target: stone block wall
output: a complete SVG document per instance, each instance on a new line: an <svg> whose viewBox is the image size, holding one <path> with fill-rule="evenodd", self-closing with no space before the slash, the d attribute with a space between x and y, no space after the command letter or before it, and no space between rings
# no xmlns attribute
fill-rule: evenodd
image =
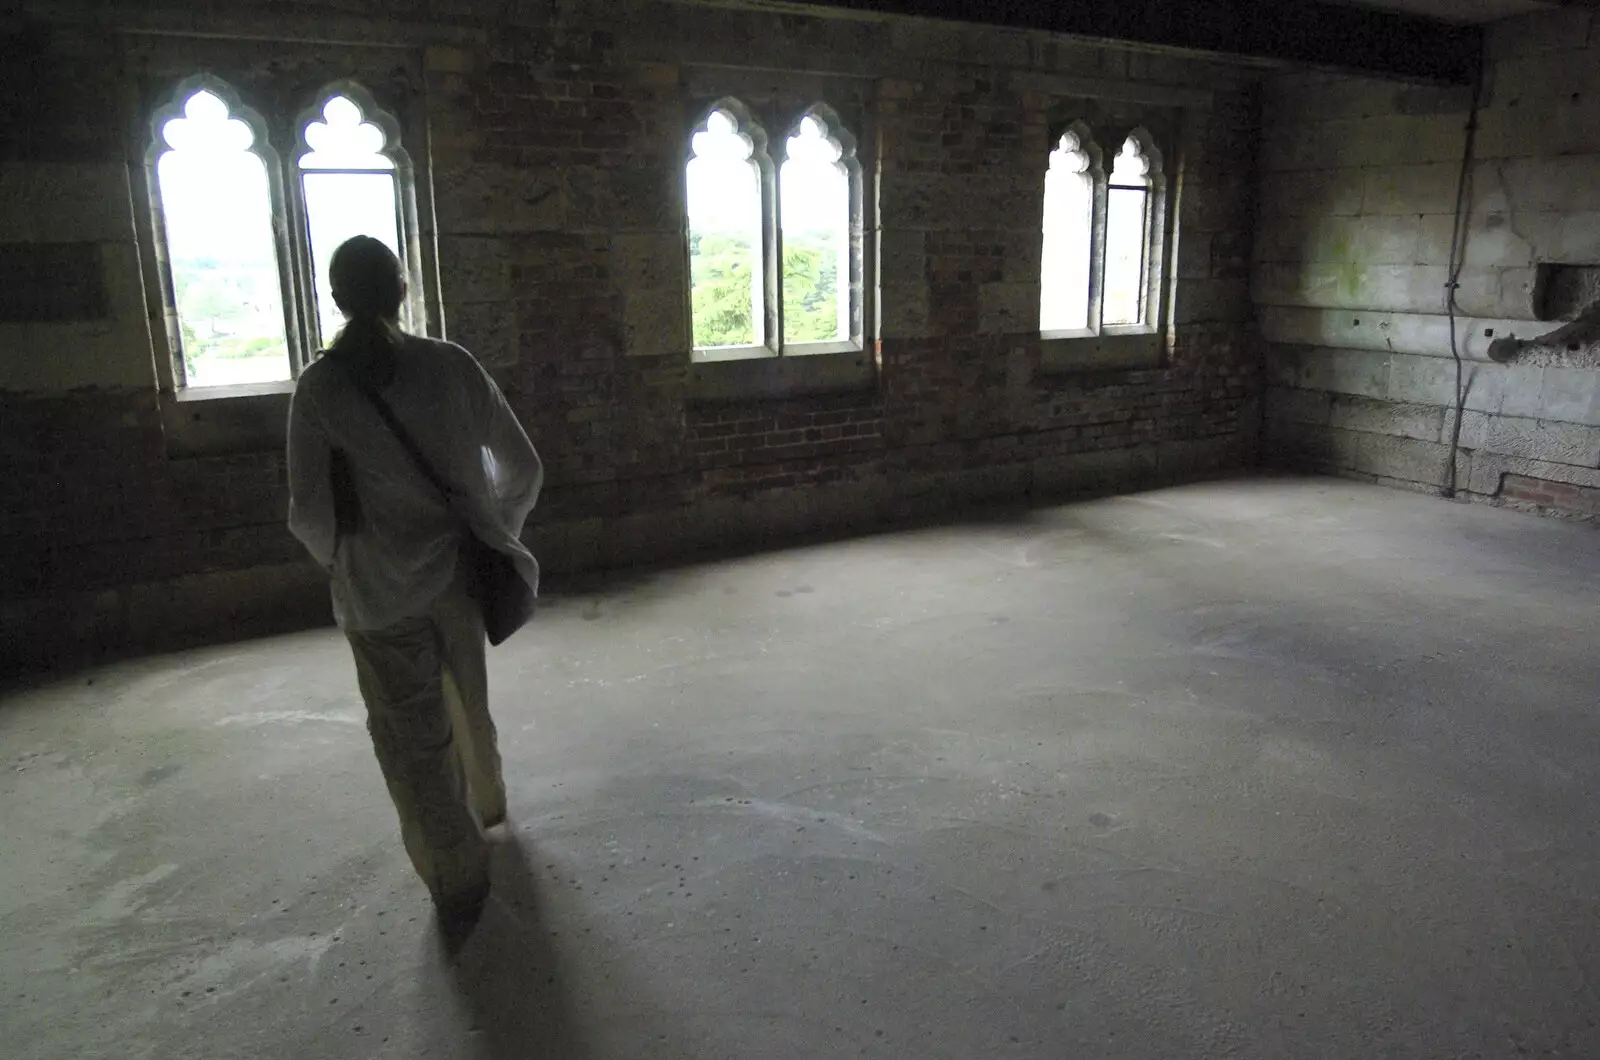
<svg viewBox="0 0 1600 1060"><path fill-rule="evenodd" d="M1498 22L1489 31L1479 129L1469 176L1457 330L1465 398L1458 456L1450 469L1458 386L1445 295L1471 92L1322 74L1292 74L1273 78L1265 90L1260 217L1254 249L1253 296L1267 349L1265 459L1288 466L1316 468L1424 490L1454 489L1474 499L1583 516L1593 515L1590 490L1600 486L1600 343L1592 339L1526 348L1505 364L1487 356L1496 338L1534 339L1562 326L1574 309L1546 307L1550 266L1600 265L1600 15L1576 9Z"/></svg>
<svg viewBox="0 0 1600 1060"><path fill-rule="evenodd" d="M107 287L106 308L90 320L0 322L0 493L0 627L11 663L304 624L327 617L324 589L283 527L282 394L220 402L179 400L161 385L160 292L140 253L139 172L149 124L137 85L149 40L242 38L241 54L302 48L309 67L348 54L416 101L406 147L429 160L432 245L445 333L477 353L501 383L548 464L548 488L528 534L550 572L633 563L938 514L964 504L1127 488L1239 467L1249 462L1259 420L1259 370L1247 290L1260 72L1211 59L1160 56L1044 35L910 19L774 12L710 3L318 3L308 1L72 13L77 5L52 4L7 25L7 55L27 56L38 84L0 132L0 247L93 243ZM876 209L877 323L860 358L796 358L758 369L697 364L690 357L682 167L694 107L725 94L779 110L823 100L858 123ZM1037 332L1042 183L1052 124L1088 104L1136 115L1159 109L1175 129L1167 171L1177 233L1171 319L1159 362L1117 371L1045 358Z"/></svg>

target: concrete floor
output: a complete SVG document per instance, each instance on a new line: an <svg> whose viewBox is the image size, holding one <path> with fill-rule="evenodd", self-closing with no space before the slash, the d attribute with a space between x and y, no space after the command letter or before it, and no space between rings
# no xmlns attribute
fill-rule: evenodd
<svg viewBox="0 0 1600 1060"><path fill-rule="evenodd" d="M1204 485L698 566L553 601L537 625L490 655L516 836L498 847L497 894L467 948L447 957L399 844L341 639L321 631L137 661L9 696L0 711L0 1034L5 1054L35 1057L927 1058L1600 1056L1600 620L1600 538L1587 528L1324 479Z"/></svg>

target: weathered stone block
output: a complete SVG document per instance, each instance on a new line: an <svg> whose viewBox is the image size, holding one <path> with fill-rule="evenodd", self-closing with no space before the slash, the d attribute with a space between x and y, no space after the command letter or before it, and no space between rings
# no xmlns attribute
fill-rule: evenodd
<svg viewBox="0 0 1600 1060"><path fill-rule="evenodd" d="M1330 147L1330 142L1319 136L1315 126L1307 124L1296 124L1271 127L1265 130L1259 153L1259 163L1263 171L1269 173L1294 172L1331 169L1342 165L1338 153Z"/></svg>
<svg viewBox="0 0 1600 1060"><path fill-rule="evenodd" d="M971 33L963 26L928 20L895 21L890 28L889 43L894 52L907 58L946 60L967 63L1020 67L1028 65L1030 59L1027 36L1020 33Z"/></svg>
<svg viewBox="0 0 1600 1060"><path fill-rule="evenodd" d="M1432 213L1418 217L1418 242L1414 263L1421 265L1444 266L1450 264L1450 254L1455 225L1454 214Z"/></svg>
<svg viewBox="0 0 1600 1060"><path fill-rule="evenodd" d="M1502 269L1469 269L1460 274L1456 300L1458 311L1467 316L1489 319L1532 319L1537 315L1534 300L1537 272L1532 268L1506 268Z"/></svg>
<svg viewBox="0 0 1600 1060"><path fill-rule="evenodd" d="M1497 365L1464 360L1462 373L1466 396L1465 408L1481 412L1498 412L1503 402L1505 378L1503 369Z"/></svg>
<svg viewBox="0 0 1600 1060"><path fill-rule="evenodd" d="M126 166L100 163L56 163L29 161L0 162L0 242L132 242L134 234Z"/></svg>
<svg viewBox="0 0 1600 1060"><path fill-rule="evenodd" d="M1456 402L1456 382L1454 361L1446 358L1412 356L1396 354L1392 356L1388 390L1384 397L1393 402L1434 406L1453 406Z"/></svg>
<svg viewBox="0 0 1600 1060"><path fill-rule="evenodd" d="M1284 388L1298 388L1301 384L1308 359L1319 352L1307 347L1294 347L1273 345L1268 347L1265 355L1264 376L1266 383L1272 386Z"/></svg>
<svg viewBox="0 0 1600 1060"><path fill-rule="evenodd" d="M1508 416L1531 418L1538 417L1543 412L1543 379L1546 369L1536 365L1510 364L1498 373L1501 381L1501 401L1498 407L1492 410Z"/></svg>
<svg viewBox="0 0 1600 1060"><path fill-rule="evenodd" d="M1010 283L1030 283L1037 286L1040 278L1040 266L1043 250L1043 234L1041 225L1027 228L1010 230L999 233L1003 247L1003 279Z"/></svg>
<svg viewBox="0 0 1600 1060"><path fill-rule="evenodd" d="M1188 233L1179 232L1176 259L1177 275L1179 279L1203 279L1210 278L1212 274L1212 244L1213 234L1204 232Z"/></svg>
<svg viewBox="0 0 1600 1060"><path fill-rule="evenodd" d="M688 299L682 284L672 284L665 287L640 287L627 289L624 293L624 352L630 356L649 356L687 353L691 344L690 336Z"/></svg>
<svg viewBox="0 0 1600 1060"><path fill-rule="evenodd" d="M1330 421L1333 397L1330 393L1316 390L1306 390L1277 386L1267 388L1265 403L1266 413L1269 419L1294 423L1327 426Z"/></svg>
<svg viewBox="0 0 1600 1060"><path fill-rule="evenodd" d="M1567 98L1571 93L1600 89L1600 67L1592 50L1571 49L1504 58L1492 65L1489 88L1491 105L1498 107L1511 106L1515 100L1530 108L1554 97Z"/></svg>
<svg viewBox="0 0 1600 1060"><path fill-rule="evenodd" d="M1018 334L1038 331L1041 299L1039 283L1002 283L982 284L979 293L979 332L989 334Z"/></svg>
<svg viewBox="0 0 1600 1060"><path fill-rule="evenodd" d="M898 285L926 283L926 232L914 229L884 229L880 234L880 283Z"/></svg>
<svg viewBox="0 0 1600 1060"><path fill-rule="evenodd" d="M1253 265L1250 271L1250 287L1252 299L1257 306L1297 306L1301 300L1300 294L1303 266L1299 264L1266 262Z"/></svg>
<svg viewBox="0 0 1600 1060"><path fill-rule="evenodd" d="M1301 385L1307 388L1372 397L1384 397L1389 393L1391 368L1389 356L1378 352L1346 350L1318 350L1307 358Z"/></svg>
<svg viewBox="0 0 1600 1060"><path fill-rule="evenodd" d="M1561 210L1546 212L1519 211L1500 219L1501 224L1513 230L1512 238L1525 242L1530 249L1532 260L1583 263L1600 261L1600 211L1584 211ZM1528 259L1513 259L1499 264L1510 265L1527 265ZM1484 221L1487 226L1492 217Z"/></svg>
<svg viewBox="0 0 1600 1060"><path fill-rule="evenodd" d="M1166 478L1179 478L1239 468L1243 459L1243 451L1237 436L1222 436L1213 438L1189 439L1159 443L1156 448L1156 467L1159 474Z"/></svg>
<svg viewBox="0 0 1600 1060"><path fill-rule="evenodd" d="M1263 103L1263 119L1272 127L1338 119L1394 115L1403 87L1396 82L1352 76L1309 80L1301 77L1281 76L1270 81Z"/></svg>
<svg viewBox="0 0 1600 1060"><path fill-rule="evenodd" d="M1499 493L1504 475L1512 474L1550 481L1568 483L1589 488L1600 488L1600 470L1519 457L1483 452L1474 453L1471 486L1472 492L1491 496Z"/></svg>
<svg viewBox="0 0 1600 1060"><path fill-rule="evenodd" d="M472 53L462 48L446 46L429 46L424 51L424 66L429 72L463 74L471 73L473 68Z"/></svg>
<svg viewBox="0 0 1600 1060"><path fill-rule="evenodd" d="M1205 321L1232 322L1247 320L1251 315L1249 284L1239 279L1224 278L1203 280L1191 279L1179 279L1174 298L1174 320L1180 325Z"/></svg>
<svg viewBox="0 0 1600 1060"><path fill-rule="evenodd" d="M1525 419L1503 415L1491 420L1483 447L1493 452L1591 468L1600 465L1600 428Z"/></svg>
<svg viewBox="0 0 1600 1060"><path fill-rule="evenodd" d="M1474 215L1479 217L1497 210L1517 210L1531 213L1552 212L1592 213L1600 210L1600 143L1589 151L1573 155L1506 159L1481 167L1474 185Z"/></svg>
<svg viewBox="0 0 1600 1060"><path fill-rule="evenodd" d="M498 237L446 235L439 236L438 243L440 278L444 301L448 305L470 302L500 301L511 297L511 261L507 241Z"/></svg>
<svg viewBox="0 0 1600 1060"><path fill-rule="evenodd" d="M638 84L654 87L673 87L678 85L681 77L679 67L673 64L650 62L637 62L630 65L628 69L631 80Z"/></svg>
<svg viewBox="0 0 1600 1060"><path fill-rule="evenodd" d="M1442 444L1402 437L1373 434L1357 434L1358 441L1353 468L1365 473L1438 487L1448 481L1449 446Z"/></svg>
<svg viewBox="0 0 1600 1060"><path fill-rule="evenodd" d="M568 176L573 224L576 228L610 230L676 230L682 227L684 208L684 177L677 169L608 168L573 171Z"/></svg>
<svg viewBox="0 0 1600 1060"><path fill-rule="evenodd" d="M1535 14L1500 20L1486 27L1486 53L1493 61L1515 56L1534 55L1554 50L1581 50L1591 41L1594 13L1588 9L1577 7L1568 9L1552 9Z"/></svg>
<svg viewBox="0 0 1600 1060"><path fill-rule="evenodd" d="M1467 410L1463 416L1459 443L1461 448L1469 450L1478 450L1483 448L1488 437L1489 424L1493 415L1479 411ZM1448 441L1453 431L1455 418L1455 409L1444 409L1440 440Z"/></svg>
<svg viewBox="0 0 1600 1060"><path fill-rule="evenodd" d="M1525 157L1542 158L1562 155L1594 153L1594 144L1600 143L1600 110L1588 102L1593 96L1592 91L1579 93L1578 99L1570 101L1561 95L1532 107L1495 107L1483 112L1480 121L1477 156L1482 160Z"/></svg>
<svg viewBox="0 0 1600 1060"><path fill-rule="evenodd" d="M1443 312L1443 298L1448 272L1444 267L1405 265L1376 265L1352 262L1268 263L1257 264L1252 271L1257 302L1268 305L1324 309L1360 310L1372 313ZM1498 296L1498 275L1470 274L1462 277L1463 290L1473 285L1469 296L1479 300ZM1332 336L1334 343L1350 344ZM1485 286L1490 294L1478 293Z"/></svg>
<svg viewBox="0 0 1600 1060"><path fill-rule="evenodd" d="M1179 213L1180 231L1219 231L1234 230L1249 225L1253 219L1254 201L1248 182L1242 177L1232 181L1211 181L1190 183L1185 189Z"/></svg>
<svg viewBox="0 0 1600 1060"><path fill-rule="evenodd" d="M553 169L535 170L499 165L451 166L436 174L435 189L436 207L441 234L499 234L559 230L567 226L571 208L565 174Z"/></svg>
<svg viewBox="0 0 1600 1060"><path fill-rule="evenodd" d="M1540 419L1600 427L1600 371L1584 368L1563 368L1545 367L1543 371L1540 398Z"/></svg>
<svg viewBox="0 0 1600 1060"><path fill-rule="evenodd" d="M1000 230L1038 227L1043 208L1043 183L1035 177L1009 172L952 176L934 176L886 173L880 185L880 224L886 229L913 229L936 230L961 229Z"/></svg>
<svg viewBox="0 0 1600 1060"><path fill-rule="evenodd" d="M1446 411L1439 406L1402 403L1339 394L1332 399L1329 421L1331 427L1365 433L1389 435L1433 442L1440 441Z"/></svg>
<svg viewBox="0 0 1600 1060"><path fill-rule="evenodd" d="M682 233L674 231L661 232L617 232L610 239L610 267L614 283L625 292L637 288L676 287L683 291L687 282L687 251Z"/></svg>
<svg viewBox="0 0 1600 1060"><path fill-rule="evenodd" d="M1332 168L1321 170L1264 174L1261 180L1260 197L1260 212L1263 217L1298 216L1331 216L1352 215L1362 212L1366 174L1359 169Z"/></svg>
<svg viewBox="0 0 1600 1060"><path fill-rule="evenodd" d="M522 352L514 305L507 301L446 303L446 333L449 339L467 348L487 367L493 370L514 368L519 362Z"/></svg>
<svg viewBox="0 0 1600 1060"><path fill-rule="evenodd" d="M931 322L929 286L925 283L913 283L891 284L886 282L881 289L879 304L882 323L882 334L885 339L932 337L936 332Z"/></svg>
<svg viewBox="0 0 1600 1060"><path fill-rule="evenodd" d="M1453 213L1459 173L1459 162L1437 162L1418 164L1387 166L1365 172L1361 209L1363 215L1388 217L1429 213Z"/></svg>
<svg viewBox="0 0 1600 1060"><path fill-rule="evenodd" d="M1362 265L1412 265L1416 260L1420 223L1418 217L1363 216L1278 219L1266 227L1259 241L1259 260L1310 263L1352 263Z"/></svg>
<svg viewBox="0 0 1600 1060"><path fill-rule="evenodd" d="M1031 471L1034 493L1044 496L1110 489L1151 480L1157 470L1157 450L1153 445L1094 451L1034 460Z"/></svg>

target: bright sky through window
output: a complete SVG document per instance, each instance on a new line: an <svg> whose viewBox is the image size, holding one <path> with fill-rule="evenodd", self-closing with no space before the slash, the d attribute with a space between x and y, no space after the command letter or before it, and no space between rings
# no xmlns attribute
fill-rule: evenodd
<svg viewBox="0 0 1600 1060"><path fill-rule="evenodd" d="M1103 314L1102 323L1109 325L1132 325L1144 322L1146 257L1149 241L1150 163L1136 138L1129 136L1118 155L1108 185Z"/></svg>
<svg viewBox="0 0 1600 1060"><path fill-rule="evenodd" d="M399 207L393 160L383 153L386 138L380 127L364 120L360 107L346 96L333 96L323 107L323 120L307 124L304 140L311 149L299 159L313 263L320 340L324 345L331 342L344 320L333 300L327 269L334 249L354 235L371 235L400 255Z"/></svg>
<svg viewBox="0 0 1600 1060"><path fill-rule="evenodd" d="M705 129L693 135L692 157L687 166L687 202L690 236L693 327L695 348L759 345L764 341L761 175L753 157L753 145L728 112L717 110L708 117Z"/></svg>
<svg viewBox="0 0 1600 1060"><path fill-rule="evenodd" d="M1041 332L1081 330L1089 328L1090 272L1092 261L1092 226L1094 187L1089 157L1076 133L1067 131L1051 154L1045 184L1040 325Z"/></svg>
<svg viewBox="0 0 1600 1060"><path fill-rule="evenodd" d="M205 386L285 380L291 376L267 170L261 157L251 151L255 136L247 123L231 117L225 102L204 89L187 98L182 117L169 120L160 130L167 149L158 157L156 172L180 330L186 386Z"/></svg>
<svg viewBox="0 0 1600 1060"><path fill-rule="evenodd" d="M841 161L843 152L820 118L812 115L803 118L796 134L786 141L786 158L780 173L781 202L780 207L784 262L784 340L788 343L840 341L850 338L850 311L848 288L850 273L850 176Z"/></svg>

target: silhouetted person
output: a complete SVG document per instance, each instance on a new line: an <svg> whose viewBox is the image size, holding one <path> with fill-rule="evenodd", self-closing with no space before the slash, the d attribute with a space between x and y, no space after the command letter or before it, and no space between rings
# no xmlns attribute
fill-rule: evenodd
<svg viewBox="0 0 1600 1060"><path fill-rule="evenodd" d="M289 432L290 529L330 574L334 613L352 648L373 744L399 818L405 847L447 924L471 924L487 898L489 849L481 830L503 822L507 806L494 725L488 709L483 620L463 558L470 535L511 558L519 576L536 589L539 568L518 537L543 483L541 461L496 384L469 353L457 345L404 333L397 322L407 286L396 255L376 239L359 235L338 247L329 266L333 298L348 320L326 353L303 372L292 399Z"/></svg>

